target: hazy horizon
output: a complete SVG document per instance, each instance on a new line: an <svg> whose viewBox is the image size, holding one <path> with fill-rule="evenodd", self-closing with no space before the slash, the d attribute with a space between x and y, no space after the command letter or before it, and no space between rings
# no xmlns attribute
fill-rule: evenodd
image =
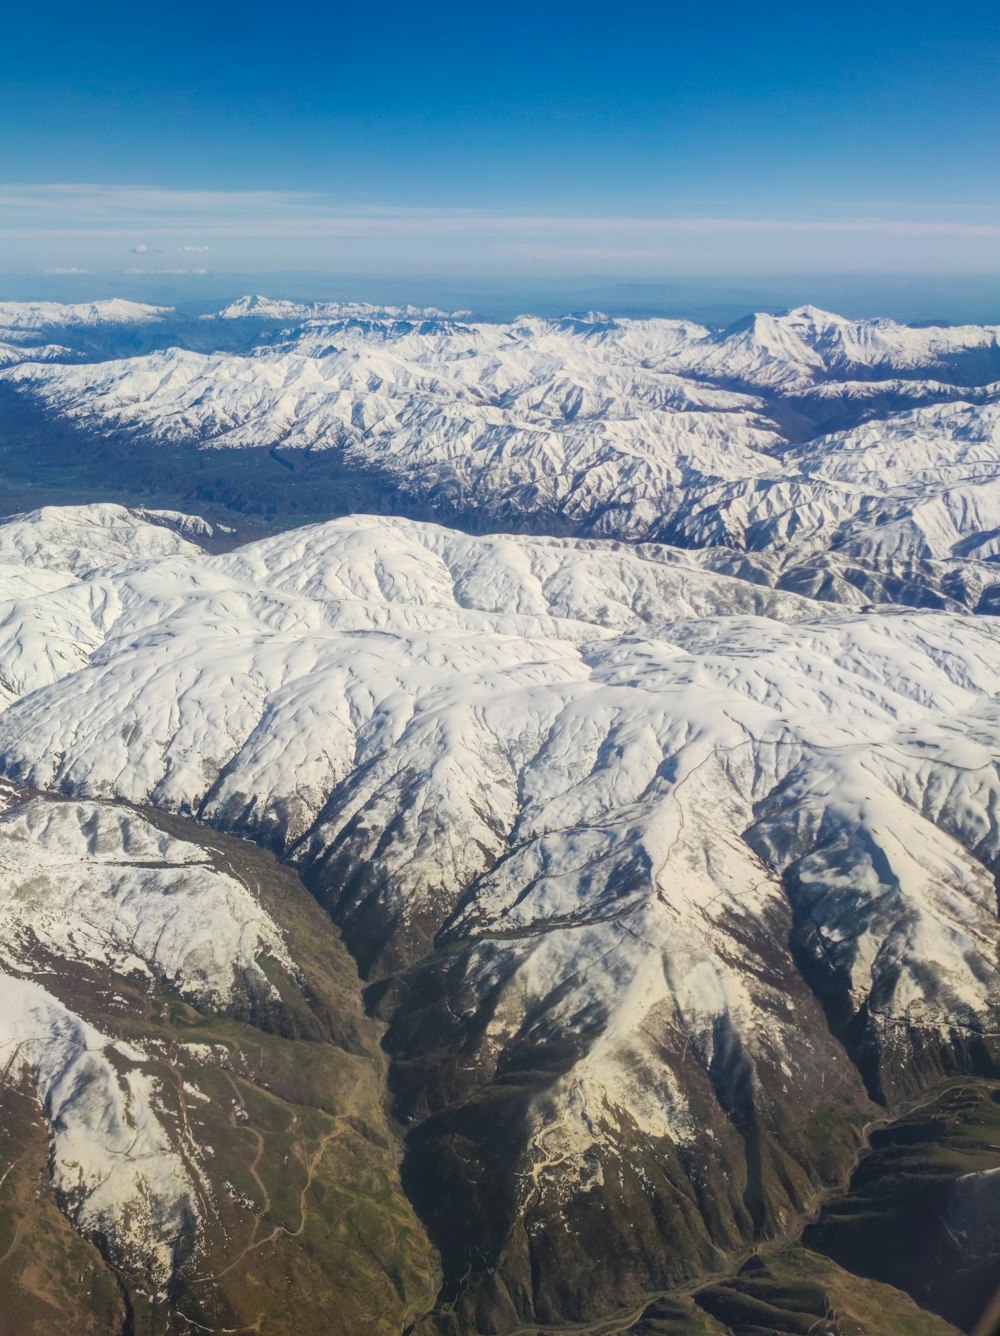
<svg viewBox="0 0 1000 1336"><path fill-rule="evenodd" d="M710 325L728 325L757 310L778 313L800 305L814 305L853 319L885 317L912 324L1000 324L1000 276L989 280L977 275L936 276L848 274L757 275L725 280L713 276L643 282L593 274L543 280L516 279L492 281L447 275L331 274L290 271L267 273L210 273L200 276L103 273L49 275L32 272L0 275L0 301L88 302L116 297L177 308L198 315L250 294L300 301L361 301L375 304L428 306L466 311L483 320L507 320L521 314L553 316L594 309L616 316L686 318Z"/></svg>

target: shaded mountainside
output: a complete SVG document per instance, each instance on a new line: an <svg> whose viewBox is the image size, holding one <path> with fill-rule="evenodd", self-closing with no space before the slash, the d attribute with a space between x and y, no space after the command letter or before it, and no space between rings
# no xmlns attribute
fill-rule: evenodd
<svg viewBox="0 0 1000 1336"><path fill-rule="evenodd" d="M987 1309L996 1292L1000 1263L1000 1090L960 1086L926 1102L891 1125L872 1132L870 1153L861 1161L845 1194L832 1203L805 1232L805 1241L857 1273L905 1289L920 1303L946 1316L961 1329L969 1330Z"/></svg>

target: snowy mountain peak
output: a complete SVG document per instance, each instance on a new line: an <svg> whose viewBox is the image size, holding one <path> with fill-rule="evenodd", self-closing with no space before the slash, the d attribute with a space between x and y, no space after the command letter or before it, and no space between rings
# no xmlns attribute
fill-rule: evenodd
<svg viewBox="0 0 1000 1336"><path fill-rule="evenodd" d="M809 304L805 304L788 310L784 317L778 317L786 320L790 323L809 326L815 329L821 329L846 323L843 317L819 307Z"/></svg>
<svg viewBox="0 0 1000 1336"><path fill-rule="evenodd" d="M200 316L201 320L235 320L254 317L269 320L288 320L302 318L304 314L314 309L311 305L285 300L275 300L259 294L252 294L238 299L217 311Z"/></svg>
<svg viewBox="0 0 1000 1336"><path fill-rule="evenodd" d="M444 318L448 313L433 307L397 306L383 306L360 302L300 302L271 298L255 293L236 300L219 310L199 317L202 321L255 319L263 321L302 322L318 319L335 320L354 317L367 318Z"/></svg>
<svg viewBox="0 0 1000 1336"><path fill-rule="evenodd" d="M165 320L174 314L174 308L142 304L118 298L96 300L90 303L62 304L51 302L0 302L0 331L29 331L46 329L109 325L138 325Z"/></svg>

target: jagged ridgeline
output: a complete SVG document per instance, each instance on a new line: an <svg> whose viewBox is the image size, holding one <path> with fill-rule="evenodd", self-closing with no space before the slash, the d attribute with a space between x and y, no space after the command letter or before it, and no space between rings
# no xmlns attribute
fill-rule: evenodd
<svg viewBox="0 0 1000 1336"><path fill-rule="evenodd" d="M4 464L0 495L8 511L35 506L40 483L53 501L116 500L213 514L243 528L361 511L397 513L473 529L648 540L710 550L718 567L748 579L855 607L877 602L989 611L1000 602L993 566L1000 520L996 473L1000 352L995 327L906 327L887 320L850 321L807 306L781 316L758 315L720 332L678 319L617 320L595 313L555 321L529 317L507 324L476 322L465 313L324 303L309 306L250 297L202 318L116 300L78 307L0 303L0 419Z"/></svg>
<svg viewBox="0 0 1000 1336"><path fill-rule="evenodd" d="M678 322L597 319L488 325L434 313L255 302L198 322L156 309L3 307L7 389L27 436L10 429L10 492L110 491L111 460L166 460L136 503L34 508L0 525L0 832L4 1070L0 1184L0 1292L18 1332L509 1333L948 1333L971 1329L998 1282L998 1128L1000 631L990 611L992 561L994 332L848 323L808 309L718 334ZM455 521L354 514L257 538L326 458L374 496ZM230 478L205 519L178 512L181 464L197 459ZM293 480L249 520L235 496L242 469ZM54 442L32 476L15 440L44 438Z"/></svg>

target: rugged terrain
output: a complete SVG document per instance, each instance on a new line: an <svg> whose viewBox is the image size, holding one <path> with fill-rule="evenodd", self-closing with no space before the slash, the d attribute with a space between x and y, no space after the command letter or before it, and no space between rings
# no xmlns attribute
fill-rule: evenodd
<svg viewBox="0 0 1000 1336"><path fill-rule="evenodd" d="M927 1332L968 1330L999 1280L995 1202L1000 830L1000 631L993 617L996 332L856 324L807 309L718 333L674 322L581 319L488 326L431 312L275 308L257 301L184 326L160 309L123 313L94 314L8 310L8 451L16 456L17 422L50 424L65 456L225 458L292 474L329 455L341 476L423 517L353 514L246 542L246 518L231 496L205 521L178 513L173 480L134 506L38 507L0 525L0 767L10 786L0 826L2 949L11 1203L36 1202L0 1260L28 1329L472 1332ZM957 1237L975 1262L958 1288L951 1269L906 1262ZM925 1229L906 1249L884 1242L919 1213ZM124 339L190 345L118 357Z"/></svg>
<svg viewBox="0 0 1000 1336"><path fill-rule="evenodd" d="M351 965L336 934L294 876L251 847L124 806L46 798L9 790L0 836L3 871L3 1236L0 1240L5 1332L135 1332L323 1329L330 1311L339 1314L340 1330L397 1331L433 1292L436 1264L398 1181L398 1157L385 1115L377 1029L361 1013Z"/></svg>

